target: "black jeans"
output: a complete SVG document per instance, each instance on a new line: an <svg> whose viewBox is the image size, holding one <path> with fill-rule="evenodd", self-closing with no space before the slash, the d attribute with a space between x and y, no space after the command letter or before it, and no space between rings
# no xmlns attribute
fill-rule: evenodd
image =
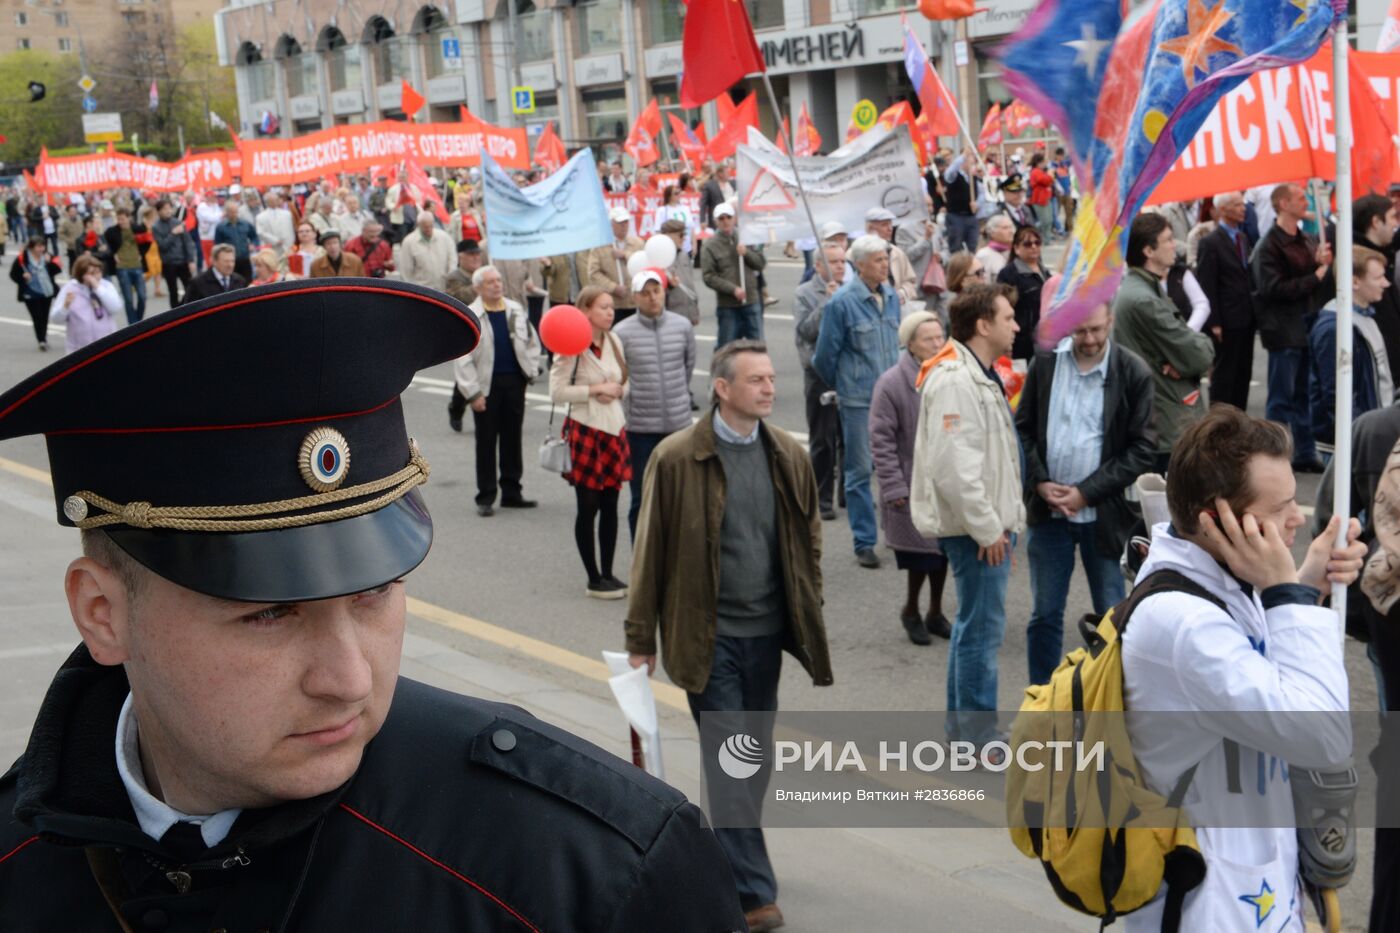
<svg viewBox="0 0 1400 933"><path fill-rule="evenodd" d="M740 730L754 734L765 750L772 748L771 718L767 719L762 729L755 728L751 718L737 714L776 711L782 659L783 633L751 638L716 636L710 674L703 692L686 694L699 731L703 764L715 834L730 863L745 912L777 901L777 882L758 823L771 772L765 767L738 787L720 768L718 753L725 740ZM735 717L718 716L714 713L736 713ZM717 801L716 790L725 791Z"/></svg>
<svg viewBox="0 0 1400 933"><path fill-rule="evenodd" d="M188 263L184 262L177 262L167 263L162 261L162 278L167 286L170 304L172 309L183 303L188 297L190 283L192 278Z"/></svg>
<svg viewBox="0 0 1400 933"><path fill-rule="evenodd" d="M1216 348L1214 368L1212 372L1209 398L1211 404L1224 403L1232 405L1243 411L1247 410L1254 355L1255 327L1227 328L1222 331L1222 339Z"/></svg>
<svg viewBox="0 0 1400 933"><path fill-rule="evenodd" d="M518 373L493 373L485 410L473 413L475 429L477 488L476 503L480 505L494 504L499 489L503 502L522 498L521 484L523 472L522 433L525 410L526 379ZM497 477L497 450L499 446L499 484Z"/></svg>
<svg viewBox="0 0 1400 933"><path fill-rule="evenodd" d="M817 481L820 510L831 510L833 502L833 493L837 488L836 479L841 463L841 424L839 406L835 404L822 405L819 398L831 388L809 370L804 374L805 404L809 438L808 443L810 457Z"/></svg>
<svg viewBox="0 0 1400 933"><path fill-rule="evenodd" d="M32 320L36 338L39 343L47 344L47 332L51 306L53 300L51 296L41 298L27 298L24 302Z"/></svg>
<svg viewBox="0 0 1400 933"><path fill-rule="evenodd" d="M251 262L249 257L235 258L234 272L243 277L247 282L251 282L253 277Z"/></svg>

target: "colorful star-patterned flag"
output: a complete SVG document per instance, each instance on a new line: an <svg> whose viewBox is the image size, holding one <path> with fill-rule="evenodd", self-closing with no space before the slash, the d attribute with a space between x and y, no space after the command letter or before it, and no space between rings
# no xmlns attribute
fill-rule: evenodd
<svg viewBox="0 0 1400 933"><path fill-rule="evenodd" d="M1160 0L1140 8L1124 21L1122 0L1044 0L1021 29L995 51L1007 70L1005 85L1067 134L1082 194L1064 277L1038 334L1043 345L1053 345L1099 305L1111 299L1124 272L1124 250L1132 219L1223 96L1252 73L1304 61L1319 49L1346 8L1345 0Z"/></svg>

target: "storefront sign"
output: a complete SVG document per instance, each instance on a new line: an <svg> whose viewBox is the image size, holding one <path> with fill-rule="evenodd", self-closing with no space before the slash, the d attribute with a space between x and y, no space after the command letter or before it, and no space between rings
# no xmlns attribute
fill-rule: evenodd
<svg viewBox="0 0 1400 933"><path fill-rule="evenodd" d="M378 106L381 111L400 109L402 93L402 81L397 81L377 86L376 95Z"/></svg>
<svg viewBox="0 0 1400 933"><path fill-rule="evenodd" d="M445 74L429 80L426 85L428 102L433 104L456 103L465 100L465 83L462 74Z"/></svg>
<svg viewBox="0 0 1400 933"><path fill-rule="evenodd" d="M608 54L577 59L575 63L575 81L580 87L623 82L624 72L621 53Z"/></svg>
<svg viewBox="0 0 1400 933"><path fill-rule="evenodd" d="M344 115L364 112L365 106L363 91L358 88L349 88L333 92L331 98L332 112L337 115Z"/></svg>
<svg viewBox="0 0 1400 933"><path fill-rule="evenodd" d="M898 16L889 16L842 24L823 26L760 37L760 48L770 73L778 74L901 60L903 56L903 37Z"/></svg>
<svg viewBox="0 0 1400 933"><path fill-rule="evenodd" d="M679 44L649 49L645 53L645 61L647 74L650 79L675 77L683 71L683 59L682 48Z"/></svg>
<svg viewBox="0 0 1400 933"><path fill-rule="evenodd" d="M1009 35L1019 29L1024 23L1040 0L983 0L978 6L977 11L969 22L969 35L975 39Z"/></svg>
<svg viewBox="0 0 1400 933"><path fill-rule="evenodd" d="M555 68L552 62L520 66L520 81L521 85L532 87L538 92L546 92L554 90L557 86Z"/></svg>
<svg viewBox="0 0 1400 933"><path fill-rule="evenodd" d="M321 107L319 97L315 95L305 95L291 98L289 102L290 112L294 120L307 120L318 119L321 115Z"/></svg>

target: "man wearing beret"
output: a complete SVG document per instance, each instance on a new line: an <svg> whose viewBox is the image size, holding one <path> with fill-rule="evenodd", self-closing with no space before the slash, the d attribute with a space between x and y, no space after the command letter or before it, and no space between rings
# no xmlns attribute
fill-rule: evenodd
<svg viewBox="0 0 1400 933"><path fill-rule="evenodd" d="M0 926L8 933L68 930L179 931L485 930L726 931L744 928L732 874L701 813L670 786L518 709L439 691L399 676L407 575L425 558L433 526L419 491L429 465L406 431L400 397L417 371L472 351L483 327L468 309L438 292L399 283L331 278L258 287L177 309L78 350L0 397L0 439L46 434L60 523L81 529L82 554L65 570L63 589L81 641L49 686L23 757L0 779ZM147 402L135 413L102 386L141 391Z"/></svg>

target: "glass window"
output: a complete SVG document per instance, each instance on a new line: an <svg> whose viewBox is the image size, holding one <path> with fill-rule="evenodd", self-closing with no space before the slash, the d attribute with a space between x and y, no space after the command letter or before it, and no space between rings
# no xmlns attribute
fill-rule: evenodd
<svg viewBox="0 0 1400 933"><path fill-rule="evenodd" d="M683 26L686 7L684 0L649 0L646 8L648 25L648 35L651 44L661 44L680 41L683 37Z"/></svg>
<svg viewBox="0 0 1400 933"><path fill-rule="evenodd" d="M27 13L22 11L14 13L16 26L24 26L28 24Z"/></svg>
<svg viewBox="0 0 1400 933"><path fill-rule="evenodd" d="M519 33L516 44L519 60L524 63L548 62L553 60L552 22L553 12L549 10L537 10L531 0L520 0L518 7L518 23Z"/></svg>
<svg viewBox="0 0 1400 933"><path fill-rule="evenodd" d="M312 53L304 53L287 58L286 63L287 92L289 97L315 95L319 93L316 55Z"/></svg>
<svg viewBox="0 0 1400 933"><path fill-rule="evenodd" d="M406 73L407 56L403 38L394 37L381 42L374 46L375 70L375 80L380 84L390 83Z"/></svg>
<svg viewBox="0 0 1400 933"><path fill-rule="evenodd" d="M69 17L67 12L59 12L54 14L55 18L55 25L59 27L65 27L69 26Z"/></svg>
<svg viewBox="0 0 1400 933"><path fill-rule="evenodd" d="M332 92L350 88L361 88L361 47L357 45L346 45L327 53L326 57L329 87Z"/></svg>
<svg viewBox="0 0 1400 933"><path fill-rule="evenodd" d="M533 135L534 127L543 127L546 123L554 122L556 134L560 129L560 122L558 98L556 94L537 94L535 100L536 108L534 112L523 117L526 127L532 132L532 149L537 137Z"/></svg>
<svg viewBox="0 0 1400 933"><path fill-rule="evenodd" d="M588 55L621 50L622 44L622 15L621 0L593 0L593 2L579 3L574 10L579 55Z"/></svg>
<svg viewBox="0 0 1400 933"><path fill-rule="evenodd" d="M430 79L448 73L460 73L461 58L448 59L444 56L443 39L456 39L461 50L463 37L456 29L440 28L429 32L423 36L427 74Z"/></svg>
<svg viewBox="0 0 1400 933"><path fill-rule="evenodd" d="M274 66L272 62L261 61L246 65L247 87L250 101L265 101L274 99L276 95Z"/></svg>
<svg viewBox="0 0 1400 933"><path fill-rule="evenodd" d="M585 119L585 133L590 140L623 140L627 133L628 116L625 93L622 89L603 91L586 91L583 95L583 103Z"/></svg>
<svg viewBox="0 0 1400 933"><path fill-rule="evenodd" d="M21 50L27 50L31 48L30 39L26 38L20 38L18 41L18 48Z"/></svg>
<svg viewBox="0 0 1400 933"><path fill-rule="evenodd" d="M58 48L60 52L70 52L72 49L72 44L71 39L65 38L58 38Z"/></svg>
<svg viewBox="0 0 1400 933"><path fill-rule="evenodd" d="M785 23L783 0L747 0L751 22L755 30L780 27Z"/></svg>

